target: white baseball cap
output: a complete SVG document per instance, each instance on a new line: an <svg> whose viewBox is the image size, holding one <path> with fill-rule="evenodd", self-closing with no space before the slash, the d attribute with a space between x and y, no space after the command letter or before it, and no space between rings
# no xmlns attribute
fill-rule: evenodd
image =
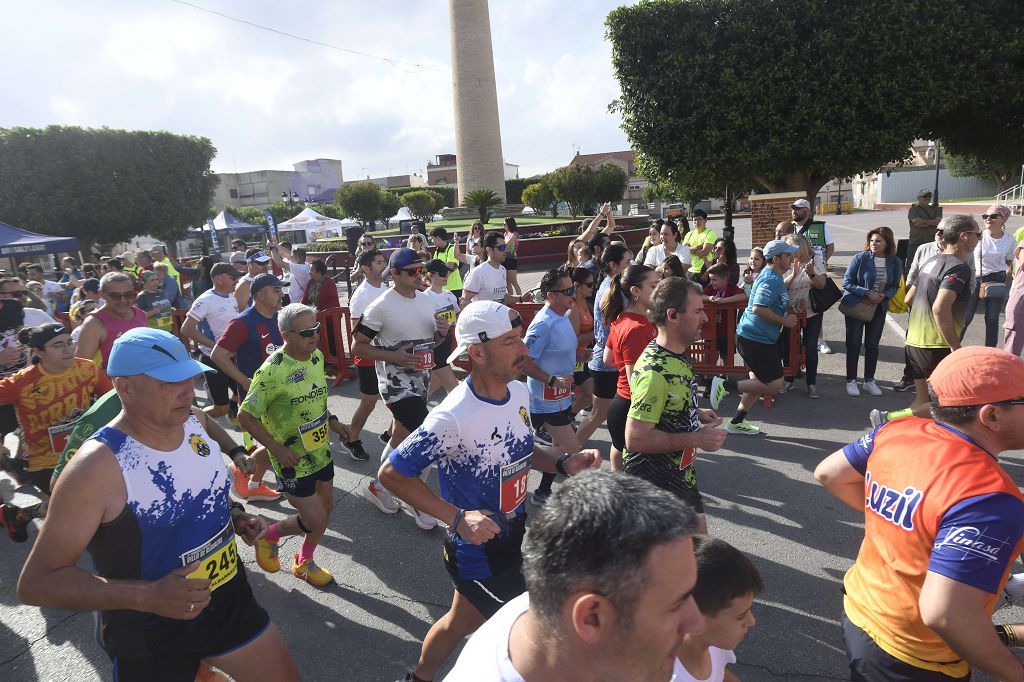
<svg viewBox="0 0 1024 682"><path fill-rule="evenodd" d="M798 199L791 204L791 208L801 208L810 209L812 204L806 199Z"/></svg>
<svg viewBox="0 0 1024 682"><path fill-rule="evenodd" d="M510 308L496 301L473 301L459 312L455 333L457 346L448 358L448 363L453 363L472 345L488 341L507 333L523 323L517 314L514 320L510 316Z"/></svg>

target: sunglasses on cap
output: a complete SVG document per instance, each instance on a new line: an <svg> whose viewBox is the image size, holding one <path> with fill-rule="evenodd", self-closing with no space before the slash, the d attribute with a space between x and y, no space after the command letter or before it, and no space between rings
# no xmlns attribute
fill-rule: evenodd
<svg viewBox="0 0 1024 682"><path fill-rule="evenodd" d="M981 217L985 220L990 220L988 219L994 220L999 218L1002 216L1001 215L997 213L995 214L982 214Z"/></svg>
<svg viewBox="0 0 1024 682"><path fill-rule="evenodd" d="M318 335L321 327L321 323L317 323L315 326L298 330L293 330L292 334L293 333L297 334L304 338L310 338Z"/></svg>

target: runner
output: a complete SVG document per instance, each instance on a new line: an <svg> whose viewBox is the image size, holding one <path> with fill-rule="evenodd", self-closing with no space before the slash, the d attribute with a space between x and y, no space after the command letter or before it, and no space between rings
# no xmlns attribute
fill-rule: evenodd
<svg viewBox="0 0 1024 682"><path fill-rule="evenodd" d="M171 302L161 291L160 275L155 271L146 271L141 276L143 290L136 296L135 305L146 313L148 326L170 332L172 331L173 323L172 315L173 307Z"/></svg>
<svg viewBox="0 0 1024 682"><path fill-rule="evenodd" d="M524 340L529 353L524 364L530 401L530 418L535 431L546 427L554 447L561 452L577 452L579 446L573 426L572 404L573 372L577 357L577 337L567 314L573 303L574 287L568 273L562 269L553 269L544 274L540 283L540 291L546 301L545 306L535 315L526 332ZM531 502L536 505L544 504L550 494L556 474L548 472L543 475L539 486L533 494Z"/></svg>
<svg viewBox="0 0 1024 682"><path fill-rule="evenodd" d="M580 680L666 682L683 669L674 656L684 634L704 630L704 621L692 596L697 578L692 536L693 512L669 494L638 478L595 470L568 481L537 514L523 542L523 565L528 592L507 603L468 641L446 682L515 682L543 680Z"/></svg>
<svg viewBox="0 0 1024 682"><path fill-rule="evenodd" d="M505 603L525 590L521 568L521 545L525 529L527 480L530 468L572 476L586 469L600 467L600 455L594 449L571 454L553 447L534 446L528 415L529 392L517 379L521 374L528 353L520 335L521 321L517 313L496 302L478 301L464 309L456 325L457 348L449 355L450 362L466 351L473 364L469 378L432 411L422 425L392 453L380 469L379 478L405 502L449 523L442 556L456 591L449 612L434 624L425 638L418 663L405 679L416 682L433 680L438 668L464 637L472 633ZM442 493L439 497L419 479L432 463L437 463Z"/></svg>
<svg viewBox="0 0 1024 682"><path fill-rule="evenodd" d="M818 465L813 475L841 502L863 515L864 533L855 562L844 578L843 634L853 680L933 680L974 679L972 666L999 681L1024 678L1021 662L999 640L990 620L1023 543L1021 518L1024 513L1024 497L998 455L1024 446L1024 361L1001 350L976 345L950 352L930 373L931 418L909 417L875 427L870 433L830 455Z"/></svg>
<svg viewBox="0 0 1024 682"><path fill-rule="evenodd" d="M587 365L593 378L593 403L589 414L581 423L577 432L578 442L585 444L606 420L611 403L615 396L618 370L604 362L604 352L609 326L605 321L601 308L601 303L614 277L628 267L633 256L626 246L612 243L604 252L600 264L604 277L596 293L593 310L594 342L592 357Z"/></svg>
<svg viewBox="0 0 1024 682"><path fill-rule="evenodd" d="M211 355L217 342L229 325L238 315L237 301L232 293L239 275L234 267L226 263L215 263L210 270L212 288L205 291L195 299L181 326L180 335L195 342L201 354L201 362L216 369L205 374L208 396L212 403L204 411L214 419L229 414L230 409L229 388L238 393L229 376L212 361Z"/></svg>
<svg viewBox="0 0 1024 682"><path fill-rule="evenodd" d="M457 294L447 288L447 282L455 271L450 271L448 265L439 259L433 259L426 264L425 269L431 286L424 291L435 303L435 314L448 321L450 328L442 341L434 347L434 364L431 374L431 380L427 395L429 399L439 387L444 389L446 393L451 393L459 382L447 360L453 346L452 339L455 321L460 310Z"/></svg>
<svg viewBox="0 0 1024 682"><path fill-rule="evenodd" d="M254 277L251 286L253 303L229 323L215 345L210 357L219 369L235 382L239 390L239 399L243 401L250 384L251 378L267 358L283 344L276 317L281 301L283 283L274 275L265 273ZM271 501L280 498L281 493L263 483L263 477L270 466L270 461L264 449L258 449L253 453L259 463L253 476L247 476L236 468L232 469L234 495L242 499Z"/></svg>
<svg viewBox="0 0 1024 682"><path fill-rule="evenodd" d="M420 426L427 415L426 399L433 359L433 347L448 334L449 322L436 314L434 302L416 287L423 269L421 257L411 249L401 248L392 253L389 264L394 285L367 308L353 334L353 354L374 360L380 394L393 416L390 439L382 454L382 462L409 434ZM395 513L401 508L375 478L363 490L363 495L385 513ZM418 527L428 531L436 526L436 518L417 510L414 515Z"/></svg>
<svg viewBox="0 0 1024 682"><path fill-rule="evenodd" d="M252 305L253 301L252 285L255 278L261 274L269 274L271 258L264 250L254 247L246 250L244 255L245 274L237 281L235 292L236 301L239 310L243 310ZM232 258L232 264L236 263L234 252Z"/></svg>
<svg viewBox="0 0 1024 682"><path fill-rule="evenodd" d="M783 365L776 346L781 330L791 328L798 323L795 314L786 314L789 304L789 293L783 278L791 270L793 254L799 251L798 247L781 240L771 240L762 250L767 263L753 284L747 307L740 316L736 331L736 346L748 369L750 378L737 382L734 377L727 377L726 382L730 390L736 390L742 393L737 413L726 428L729 433L752 435L760 434L762 429L747 422L746 417L760 396L778 392L784 384Z"/></svg>
<svg viewBox="0 0 1024 682"><path fill-rule="evenodd" d="M373 411L380 397L374 360L355 355L354 362L358 376L360 399L359 405L352 417L350 432L351 441L345 444L352 458L358 461L367 461L369 457L364 448L360 438L361 432L369 416ZM358 270L363 274L363 281L357 288L349 302L350 320L353 329L357 328L366 308L389 289L382 279L383 275L388 265L387 259L382 252L374 248L368 248L357 257Z"/></svg>
<svg viewBox="0 0 1024 682"><path fill-rule="evenodd" d="M719 451L728 433L719 427L723 422L714 409L699 409L697 399L698 387L686 349L698 338L708 318L704 311L702 290L695 282L673 276L660 282L651 298L649 315L657 330L657 338L647 346L636 362L632 377L631 397L625 430L626 449L623 454L623 471L645 479L675 495L697 512L696 534L707 534L707 524L694 466L698 448L707 452Z"/></svg>
<svg viewBox="0 0 1024 682"><path fill-rule="evenodd" d="M588 268L576 267L571 272L574 289L573 305L567 314L577 337L577 358L573 375L575 390L571 411L574 419L582 410L591 406L593 401L593 380L587 363L591 358L591 349L594 338L594 317L588 304L594 295L596 279Z"/></svg>
<svg viewBox="0 0 1024 682"><path fill-rule="evenodd" d="M92 403L94 397L111 389L110 381L92 361L74 357L74 348L68 328L55 323L36 327L25 327L19 333L19 341L31 351L31 365L0 381L0 404L12 404L22 429L25 456L4 463L15 477L38 488L45 502L50 497L52 475L74 422ZM45 517L45 505L39 514Z"/></svg>
<svg viewBox="0 0 1024 682"><path fill-rule="evenodd" d="M279 633L253 597L244 567L237 557L236 534L250 545L266 531L266 522L229 503L229 478L219 458L220 448L210 440L200 417L191 411L194 377L206 369L188 356L183 344L166 332L145 328L126 332L113 347L107 366L124 406L118 417L83 446L59 479L48 516L18 581L18 596L25 604L99 613L101 643L113 662L114 678L126 682L137 680L193 680L204 658L236 680L299 680L298 672ZM87 547L97 567L96 575L75 567Z"/></svg>
<svg viewBox="0 0 1024 682"><path fill-rule="evenodd" d="M320 325L316 320L316 309L300 304L289 304L278 315L284 346L275 350L256 372L239 413L240 424L268 449L275 473L283 480L286 499L298 513L270 525L265 536L257 541L256 560L264 572L279 572L278 543L281 537L304 534L300 551L294 555L292 574L315 586L323 588L333 580L332 574L313 562L313 554L326 528L333 505L333 484L334 468L330 450L328 430L332 430L343 439L349 439L348 427L327 411L327 401L329 390L324 368L324 356L318 348Z"/></svg>
<svg viewBox="0 0 1024 682"><path fill-rule="evenodd" d="M659 276L653 268L645 265L630 265L626 270L614 277L600 304L604 319L610 322L609 330L603 353L605 365L618 367L615 397L608 411L608 429L612 445L610 456L612 470L620 470L622 466L622 454L625 448L625 430L631 397L631 382L635 363L651 341L656 337L656 329L647 316L650 299L659 281Z"/></svg>
<svg viewBox="0 0 1024 682"><path fill-rule="evenodd" d="M83 323L75 350L75 357L94 360L101 368L105 368L112 347L115 340L130 329L147 326L147 317L145 312L133 305L137 294L129 276L125 273L109 272L100 279L100 292L105 304Z"/></svg>
<svg viewBox="0 0 1024 682"><path fill-rule="evenodd" d="M482 242L487 260L471 270L464 284L463 296L460 303L464 308L471 300L492 300L509 304L515 300L508 292L508 284L506 271L503 265L506 249L504 236L498 232L491 231L485 234Z"/></svg>

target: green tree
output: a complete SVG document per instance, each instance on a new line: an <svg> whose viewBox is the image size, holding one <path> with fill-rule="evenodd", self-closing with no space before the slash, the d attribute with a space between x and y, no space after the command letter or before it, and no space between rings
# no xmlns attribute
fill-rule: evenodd
<svg viewBox="0 0 1024 682"><path fill-rule="evenodd" d="M383 192L379 186L371 182L358 182L343 185L335 195L335 201L342 209L346 215L351 216L360 222L366 230L371 230L376 220L382 217L382 208ZM383 216L385 220L393 214L389 213Z"/></svg>
<svg viewBox="0 0 1024 682"><path fill-rule="evenodd" d="M999 154L1003 158L990 160L975 156L963 156L951 153L946 155L946 165L951 175L957 177L971 176L990 177L996 182L996 194L1005 190L1019 181L1022 166L1024 166L1024 147L1018 147L1015 161L1008 161L1013 157L1008 154Z"/></svg>
<svg viewBox="0 0 1024 682"><path fill-rule="evenodd" d="M382 220L387 221L393 216L397 214L402 205L401 198L392 191L386 190L381 192L381 197L380 214Z"/></svg>
<svg viewBox="0 0 1024 682"><path fill-rule="evenodd" d="M491 214L489 209L502 203L500 199L493 190L485 189L477 189L469 191L462 201L462 206L477 209L481 223L486 225L489 221Z"/></svg>
<svg viewBox="0 0 1024 682"><path fill-rule="evenodd" d="M595 183L594 196L597 203L616 202L622 200L628 181L628 175L622 168L609 162L603 165L595 171Z"/></svg>
<svg viewBox="0 0 1024 682"><path fill-rule="evenodd" d="M506 199L506 203L511 205L525 203L525 201L522 197L523 191L529 186L537 182L537 177L533 178L515 178L505 180Z"/></svg>
<svg viewBox="0 0 1024 682"><path fill-rule="evenodd" d="M521 201L525 203L533 209L535 213L539 215L550 209L554 200L554 196L545 182L538 182L525 187L522 192Z"/></svg>
<svg viewBox="0 0 1024 682"><path fill-rule="evenodd" d="M690 2L656 0L613 10L605 21L622 96L612 106L622 115L624 128L635 149L646 156L655 177L672 178L684 186L749 187L755 179L771 191L800 190L812 197L831 177L849 177L906 158L913 139L928 136L929 125L941 138L941 126L951 126L951 113L968 105L975 94L988 87L990 73L977 68L974 45L986 52L1007 31L991 28L988 17L1021 13L1010 0L963 3L953 0L854 0L842 3L823 3L816 0L702 0ZM1001 68L1021 65L1020 52ZM956 57L970 44L971 58Z"/></svg>
<svg viewBox="0 0 1024 682"><path fill-rule="evenodd" d="M50 126L44 129L22 128L0 129L0 214L5 222L42 233L78 237L83 252L89 252L93 243L126 241L145 233L168 243L184 237L187 228L204 224L218 179L209 168L216 151L208 138L178 135L162 131L129 131L104 128L93 129L70 126Z"/></svg>
<svg viewBox="0 0 1024 682"><path fill-rule="evenodd" d="M413 216L425 223L431 221L435 212L436 203L434 197L438 195L424 191L406 193L402 198L404 205L408 207Z"/></svg>
<svg viewBox="0 0 1024 682"><path fill-rule="evenodd" d="M577 164L570 164L552 172L548 177L548 183L557 200L564 201L568 204L571 216L576 217L591 207L596 202L596 173L590 167Z"/></svg>

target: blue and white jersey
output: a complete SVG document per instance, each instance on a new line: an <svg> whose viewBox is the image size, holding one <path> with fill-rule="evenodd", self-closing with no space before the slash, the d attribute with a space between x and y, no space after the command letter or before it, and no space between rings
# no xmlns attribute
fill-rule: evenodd
<svg viewBox="0 0 1024 682"><path fill-rule="evenodd" d="M239 313L236 300L233 294L221 294L213 289L209 289L196 298L186 316L196 321L198 330L207 338L212 340L210 344L204 344L201 348L202 352L208 356L212 353L213 346L224 332L229 324Z"/></svg>
<svg viewBox="0 0 1024 682"><path fill-rule="evenodd" d="M589 368L593 371L614 372L618 374L618 368L606 364L603 360L603 354L609 332L609 326L605 322L600 306L602 300L611 283L611 277L605 277L596 293L593 314L593 323L594 343L593 354L588 364Z"/></svg>
<svg viewBox="0 0 1024 682"><path fill-rule="evenodd" d="M529 413L529 396L526 387L519 381L509 382L507 397L502 401L492 401L477 395L473 390L471 379L467 379L430 412L423 424L388 456L392 466L403 476L416 477L433 463L437 464L442 498L463 510L487 510L502 529L502 533L484 545L474 545L458 537L454 537L454 556L445 557L460 577L468 579L484 579L506 567L496 565L495 549L508 536L511 524L521 531L525 513L526 490L534 445Z"/></svg>

